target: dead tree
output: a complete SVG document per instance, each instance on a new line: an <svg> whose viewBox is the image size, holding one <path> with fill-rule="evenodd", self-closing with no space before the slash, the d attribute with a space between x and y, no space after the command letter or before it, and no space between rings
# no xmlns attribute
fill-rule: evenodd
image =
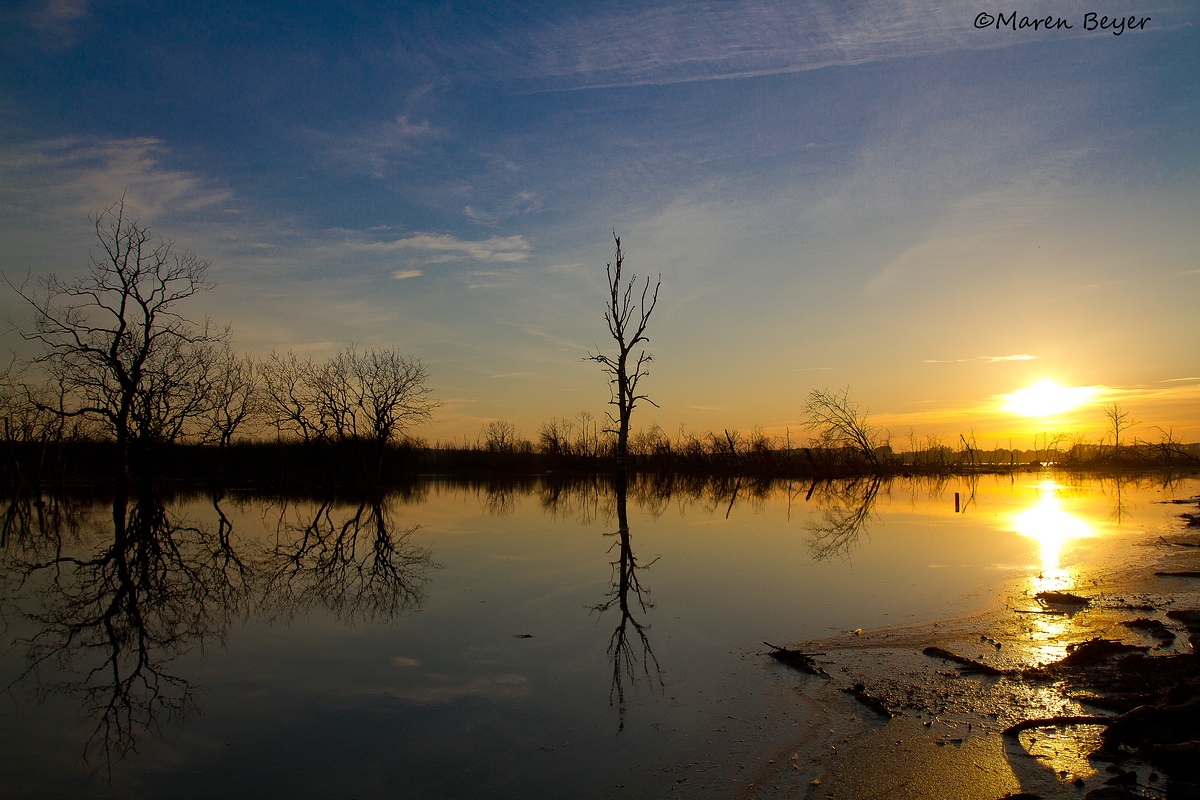
<svg viewBox="0 0 1200 800"><path fill-rule="evenodd" d="M861 456L872 471L878 471L880 467L876 451L883 443L880 427L870 423L865 411L860 415L858 404L848 400L848 388L839 393L826 390L812 390L805 404L806 425L819 432L820 441L833 448L844 448Z"/></svg>
<svg viewBox="0 0 1200 800"><path fill-rule="evenodd" d="M1130 418L1130 412L1120 406L1116 401L1105 407L1104 414L1114 438L1114 448L1113 455L1114 459L1120 459L1121 434L1138 423Z"/></svg>
<svg viewBox="0 0 1200 800"><path fill-rule="evenodd" d="M616 247L615 264L606 264L610 302L604 313L610 334L618 348L615 359L601 352L589 353L588 359L599 364L610 377L611 405L616 407L616 415L608 411L608 416L614 427L608 430L617 436L615 456L619 470L625 470L631 415L638 401L644 400L657 407L646 395L638 393L638 385L642 377L648 374L646 368L653 356L637 346L648 341L645 331L657 301L661 278L656 283L652 295L649 290L649 276L645 282L635 310L634 291L638 279L635 274L623 285L623 256L620 237L613 232ZM634 349L638 349L637 356L633 356Z"/></svg>
<svg viewBox="0 0 1200 800"><path fill-rule="evenodd" d="M20 332L26 340L40 344L43 351L28 366L42 369L63 392L57 413L98 422L116 441L122 474L129 468L133 449L143 456L155 443L173 440L193 428L210 410L212 371L221 348L229 337L228 329L214 329L210 321L194 322L181 314L179 306L210 287L206 275L209 264L189 252L175 253L171 242L154 237L149 228L127 217L122 199L102 210L92 221L100 247L92 253L87 275L69 280L51 274L39 280L34 291L14 287L32 313L33 327Z"/></svg>

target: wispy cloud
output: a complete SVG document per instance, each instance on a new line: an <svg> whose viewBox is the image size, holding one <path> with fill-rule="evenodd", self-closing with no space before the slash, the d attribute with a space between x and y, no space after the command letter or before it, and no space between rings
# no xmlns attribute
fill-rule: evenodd
<svg viewBox="0 0 1200 800"><path fill-rule="evenodd" d="M524 19L508 28L502 20L480 34L474 43L447 39L441 45L440 59L484 77L504 75L528 82L532 91L689 82L779 74L915 56L966 48L1002 48L1029 40L1006 31L973 29L976 10L955 3L882 0L848 3L838 0L783 0L744 2L663 2L644 5L615 14L604 5L583 16L567 10L545 15L535 26ZM1157 2L1154 8L1138 8L1140 14L1152 15L1164 27L1188 22L1186 15ZM1046 34L1061 39L1085 35L1078 24L1072 29Z"/></svg>
<svg viewBox="0 0 1200 800"><path fill-rule="evenodd" d="M519 191L495 205L492 209L484 209L476 205L466 205L463 210L464 214L471 222L482 225L495 226L501 221L509 217L533 212L542 209L542 201L539 194L530 190Z"/></svg>
<svg viewBox="0 0 1200 800"><path fill-rule="evenodd" d="M1178 378L1166 379L1160 382L1168 383L1175 382L1185 382L1200 381L1200 376L1193 376L1189 377L1184 377Z"/></svg>
<svg viewBox="0 0 1200 800"><path fill-rule="evenodd" d="M980 356L968 358L952 359L924 359L921 363L963 363L974 362L997 363L1034 360L1038 357L1027 354L1014 354L1012 355L988 356Z"/></svg>
<svg viewBox="0 0 1200 800"><path fill-rule="evenodd" d="M392 273L392 278L394 279L401 280L419 277L424 274L422 270L416 269L409 269L405 270L397 270Z"/></svg>
<svg viewBox="0 0 1200 800"><path fill-rule="evenodd" d="M216 206L231 198L231 191L198 174L163 166L170 152L163 142L154 138L95 140L68 138L6 145L0 159L0 187L0 199L6 210L18 210L28 213L50 212L56 214L86 215L124 195L126 209L149 216L191 212Z"/></svg>
<svg viewBox="0 0 1200 800"><path fill-rule="evenodd" d="M326 152L331 159L347 166L354 171L368 174L376 178L383 178L402 160L419 151L426 142L442 138L446 135L446 131L432 125L428 120L412 121L407 114L399 114L393 119L381 124L373 125L367 130L344 136L321 133L313 136L324 143Z"/></svg>
<svg viewBox="0 0 1200 800"><path fill-rule="evenodd" d="M963 272L965 265L978 265L987 254L1010 251L1053 210L1055 201L1045 189L1035 192L1020 184L1016 175L1010 175L1011 185L962 198L947 208L918 241L906 247L887 263L867 284L867 291L874 293L886 292L914 282L944 281ZM1045 163L1046 171L1060 170L1063 164Z"/></svg>
<svg viewBox="0 0 1200 800"><path fill-rule="evenodd" d="M90 16L88 0L43 0L32 4L25 15L25 23L40 35L35 38L35 45L53 49L69 47L75 43L77 26Z"/></svg>
<svg viewBox="0 0 1200 800"><path fill-rule="evenodd" d="M533 247L522 236L494 237L483 240L464 240L448 234L420 233L389 241L358 243L353 247L364 252L386 253L409 253L426 263L442 263L456 261L515 263L527 261Z"/></svg>

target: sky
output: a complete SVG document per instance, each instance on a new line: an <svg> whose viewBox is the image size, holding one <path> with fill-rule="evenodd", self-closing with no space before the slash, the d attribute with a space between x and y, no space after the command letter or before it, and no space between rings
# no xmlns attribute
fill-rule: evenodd
<svg viewBox="0 0 1200 800"><path fill-rule="evenodd" d="M215 289L196 299L189 313L231 324L239 351L327 356L348 345L395 348L425 362L440 409L419 434L432 440L475 439L484 423L502 418L532 439L546 419L605 412L609 388L588 352L612 351L603 317L614 230L622 239L626 271L663 284L648 330L654 362L641 386L658 405L635 410L634 428L657 422L667 433L733 429L804 439L804 400L812 389L844 390L903 447L907 437L976 435L979 446L1028 446L1046 430L1101 436L1104 404L1119 402L1139 424L1128 435L1157 438L1157 425L1192 443L1200 437L1200 3L1164 1L979 4L926 0L876 1L523 3L47 1L7 3L0 20L0 267L10 279L82 272L95 237L88 217L121 197L143 225L210 262ZM1075 406L1047 414L1010 394L1046 381L1074 390ZM12 292L4 292L5 348L25 356L17 330L29 321ZM1098 23L1112 15L1148 20L1117 32ZM1018 27L1024 17L1063 19L1059 27Z"/></svg>

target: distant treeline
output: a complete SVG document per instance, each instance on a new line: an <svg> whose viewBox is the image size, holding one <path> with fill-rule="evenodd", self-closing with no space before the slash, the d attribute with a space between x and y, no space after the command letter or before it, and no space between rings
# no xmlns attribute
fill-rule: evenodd
<svg viewBox="0 0 1200 800"><path fill-rule="evenodd" d="M395 488L429 475L483 478L571 474L601 474L615 469L614 442L604 432L555 420L544 425L537 443L516 434L509 423L487 424L477 440L433 444L416 437L404 437L380 447L371 439L240 439L227 444L175 442L156 448L152 471L157 482L182 486L215 486L272 491L357 491L369 486ZM944 475L1022 471L1047 466L1081 471L1200 470L1200 445L1135 441L1123 446L1075 443L1068 449L979 449L932 444L898 452L886 444L874 450L874 465L853 448L790 444L785 437L769 437L757 429L746 434L731 430L667 437L656 425L631 435L627 469L642 474L818 479L861 476ZM117 479L121 464L114 440L82 436L28 441L5 435L0 470L8 487L38 491L60 485L106 485Z"/></svg>

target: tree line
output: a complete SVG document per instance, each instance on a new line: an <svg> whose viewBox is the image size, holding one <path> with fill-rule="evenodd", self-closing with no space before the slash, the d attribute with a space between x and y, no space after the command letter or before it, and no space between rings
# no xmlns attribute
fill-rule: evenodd
<svg viewBox="0 0 1200 800"><path fill-rule="evenodd" d="M275 351L265 358L234 352L230 328L187 316L187 304L210 287L208 262L176 248L131 217L120 200L91 218L96 239L85 275L64 279L53 273L12 287L33 319L18 332L37 352L0 374L0 415L9 456L4 466L18 482L36 485L42 476L64 471L64 447L103 443L108 449L94 459L123 486L134 472L151 473L173 448L197 445L217 452L216 469L224 469L230 451L237 449L247 469L263 465L246 457L248 444L271 442L327 461L331 449L340 455L328 465L372 482L382 479L388 454L402 449L412 468L428 471L591 469L598 468L738 472L786 475L836 475L1013 468L1035 462L1081 467L1195 466L1200 453L1163 430L1158 441L1121 440L1134 423L1117 403L1105 410L1112 445L1060 434L1042 434L1032 451L979 447L973 430L950 440L932 435L919 442L912 430L901 447L849 397L849 391L812 390L804 406L804 425L816 435L803 442L765 435L762 430L667 434L656 423L637 431L631 417L639 402L654 403L640 387L653 357L643 347L662 283L625 275L621 238L614 232L615 260L607 266L606 325L616 351L587 353L609 378L611 411L601 420L586 412L545 422L531 441L502 419L484 423L475 442L430 446L409 434L438 408L424 363L393 348L360 350L352 344L323 361Z"/></svg>

